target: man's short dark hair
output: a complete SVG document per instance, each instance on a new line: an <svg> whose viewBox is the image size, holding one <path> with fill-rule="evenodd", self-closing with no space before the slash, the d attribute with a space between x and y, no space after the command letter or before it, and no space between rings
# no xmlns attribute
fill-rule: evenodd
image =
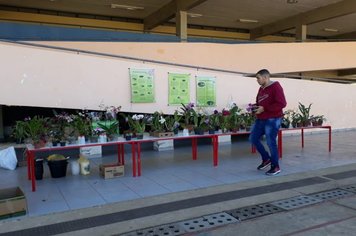
<svg viewBox="0 0 356 236"><path fill-rule="evenodd" d="M260 70L256 73L256 77L257 75L264 76L270 76L270 72L266 69L262 69Z"/></svg>

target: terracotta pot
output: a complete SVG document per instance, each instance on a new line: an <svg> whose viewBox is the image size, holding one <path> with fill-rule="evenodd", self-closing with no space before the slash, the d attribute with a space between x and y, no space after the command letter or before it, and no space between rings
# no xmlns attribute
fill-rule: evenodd
<svg viewBox="0 0 356 236"><path fill-rule="evenodd" d="M40 141L34 143L34 148L36 149L45 147L46 143L46 142L42 140L38 140Z"/></svg>

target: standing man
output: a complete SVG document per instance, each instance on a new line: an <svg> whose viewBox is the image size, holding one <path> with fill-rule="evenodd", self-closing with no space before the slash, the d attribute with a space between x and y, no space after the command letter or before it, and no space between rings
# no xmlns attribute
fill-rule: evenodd
<svg viewBox="0 0 356 236"><path fill-rule="evenodd" d="M270 74L268 70L264 69L258 71L256 75L257 81L260 86L256 99L256 103L253 109L257 118L251 132L249 139L252 144L256 147L262 158L262 163L256 169L261 170L271 166L270 170L265 173L268 175L276 175L280 173L278 150L276 140L281 123L281 119L283 115L282 109L287 105L283 89L278 81L270 81ZM267 143L270 153L267 152L261 142L261 137L265 134Z"/></svg>

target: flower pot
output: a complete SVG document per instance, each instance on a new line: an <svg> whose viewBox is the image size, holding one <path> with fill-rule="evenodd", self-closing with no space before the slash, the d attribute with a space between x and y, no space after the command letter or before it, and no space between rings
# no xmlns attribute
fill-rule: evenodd
<svg viewBox="0 0 356 236"><path fill-rule="evenodd" d="M35 162L35 179L38 180L42 180L43 178L43 159L36 159Z"/></svg>
<svg viewBox="0 0 356 236"><path fill-rule="evenodd" d="M187 131L193 131L194 129L194 125L193 125L188 124L187 126L186 124L184 128L189 130Z"/></svg>
<svg viewBox="0 0 356 236"><path fill-rule="evenodd" d="M34 143L34 148L36 149L45 147L46 142L42 140L40 140Z"/></svg>
<svg viewBox="0 0 356 236"><path fill-rule="evenodd" d="M184 130L183 128L183 136L189 136L189 130L185 128Z"/></svg>
<svg viewBox="0 0 356 236"><path fill-rule="evenodd" d="M103 134L99 135L99 141L98 139L99 143L106 143L107 142L107 138L106 134Z"/></svg>
<svg viewBox="0 0 356 236"><path fill-rule="evenodd" d="M239 131L240 130L239 127L237 128L233 128L232 127L231 132L235 133Z"/></svg>
<svg viewBox="0 0 356 236"><path fill-rule="evenodd" d="M48 161L48 165L50 170L51 177L54 178L59 178L64 177L66 176L67 166L68 162L66 158L65 160L62 160Z"/></svg>
<svg viewBox="0 0 356 236"><path fill-rule="evenodd" d="M89 139L90 143L97 143L98 141L98 136L90 136Z"/></svg>
<svg viewBox="0 0 356 236"><path fill-rule="evenodd" d="M209 129L209 134L215 134L215 129Z"/></svg>
<svg viewBox="0 0 356 236"><path fill-rule="evenodd" d="M196 135L203 135L204 134L204 130L200 128L195 128L194 131Z"/></svg>
<svg viewBox="0 0 356 236"><path fill-rule="evenodd" d="M281 126L283 128L289 128L290 124L288 123L283 123L282 121Z"/></svg>
<svg viewBox="0 0 356 236"><path fill-rule="evenodd" d="M117 134L111 134L113 135L108 135L108 140L111 141L118 141L119 135Z"/></svg>
<svg viewBox="0 0 356 236"><path fill-rule="evenodd" d="M60 141L52 141L52 146L54 147L58 146L59 142Z"/></svg>
<svg viewBox="0 0 356 236"><path fill-rule="evenodd" d="M78 137L77 141L79 145L84 145L85 143L85 136L78 136Z"/></svg>
<svg viewBox="0 0 356 236"><path fill-rule="evenodd" d="M143 134L141 132L140 134L136 134L136 138L139 139L143 139Z"/></svg>
<svg viewBox="0 0 356 236"><path fill-rule="evenodd" d="M222 133L228 133L228 129L226 128L222 128Z"/></svg>
<svg viewBox="0 0 356 236"><path fill-rule="evenodd" d="M60 144L60 146L66 146L66 142L65 141L61 141Z"/></svg>
<svg viewBox="0 0 356 236"><path fill-rule="evenodd" d="M126 141L130 141L132 139L132 135L127 135L126 133L125 137Z"/></svg>

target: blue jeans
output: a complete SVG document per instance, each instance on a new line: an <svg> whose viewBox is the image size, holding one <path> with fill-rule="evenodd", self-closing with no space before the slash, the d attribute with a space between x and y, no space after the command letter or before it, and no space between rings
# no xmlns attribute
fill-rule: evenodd
<svg viewBox="0 0 356 236"><path fill-rule="evenodd" d="M254 145L261 156L263 161L271 160L271 165L274 167L279 166L279 157L277 145L276 140L281 123L281 118L271 118L269 119L257 119L253 125L249 139L252 144ZM261 136L265 135L270 154L266 151L264 146L261 142Z"/></svg>

